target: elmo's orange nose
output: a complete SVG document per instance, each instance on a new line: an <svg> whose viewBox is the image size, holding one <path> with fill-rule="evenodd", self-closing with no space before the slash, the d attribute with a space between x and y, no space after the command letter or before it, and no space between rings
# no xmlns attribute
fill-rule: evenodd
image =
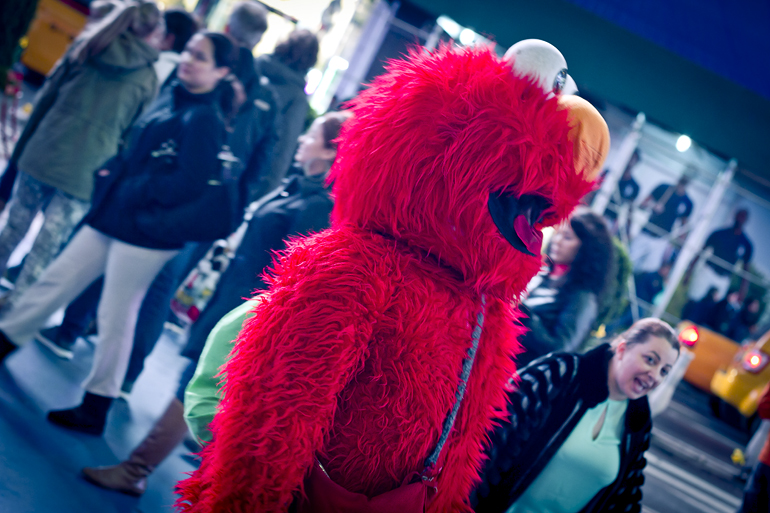
<svg viewBox="0 0 770 513"><path fill-rule="evenodd" d="M593 181L598 175L601 170L608 153L610 142L609 130L605 121L596 109L588 102L580 97L572 95L561 95L558 99L559 104L569 111L568 117L571 128L569 135L575 146L574 151L575 167L578 172L582 172L586 180Z"/></svg>

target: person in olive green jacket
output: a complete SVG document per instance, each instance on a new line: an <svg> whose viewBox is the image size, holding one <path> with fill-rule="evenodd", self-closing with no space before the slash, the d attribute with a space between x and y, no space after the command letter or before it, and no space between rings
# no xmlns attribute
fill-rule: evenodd
<svg viewBox="0 0 770 513"><path fill-rule="evenodd" d="M10 302L37 279L44 269L60 251L89 208L93 185L93 172L117 152L123 136L156 94L157 80L153 65L159 54L152 44L161 41L164 29L160 12L154 2L142 1L117 2L105 17L89 24L58 64L40 91L34 110L14 150L10 166L18 169L17 185L9 203L9 218L0 235L0 273L4 272L11 254L25 235L38 212L44 208L45 221L17 280Z"/></svg>

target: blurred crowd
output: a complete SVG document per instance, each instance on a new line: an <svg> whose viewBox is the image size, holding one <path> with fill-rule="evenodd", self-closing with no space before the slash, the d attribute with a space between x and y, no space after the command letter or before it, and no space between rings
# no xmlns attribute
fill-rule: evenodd
<svg viewBox="0 0 770 513"><path fill-rule="evenodd" d="M261 273L290 236L321 230L328 226L332 203L325 179L336 156L336 140L346 113L329 113L311 121L305 87L305 74L316 62L320 42L312 32L298 28L277 44L272 53L254 58L252 52L267 28L267 10L253 1L235 4L223 33L205 31L191 14L178 8L162 11L152 2L93 1L87 25L47 77L0 182L0 203L9 216L0 234L0 266L14 285L3 295L0 313L0 359L35 338L61 358L70 359L78 336L98 334L92 371L84 384L86 394L79 407L47 413L50 422L81 432L101 435L113 400L128 396L167 320L193 322L183 354L192 360L173 402L127 463L110 469L86 469L85 475L97 484L137 495L145 491L144 479L188 433L182 413L182 397L208 334L220 318L262 287ZM7 269L7 262L40 211L45 222L19 268ZM51 315L66 306L61 326L46 326Z"/></svg>
<svg viewBox="0 0 770 513"><path fill-rule="evenodd" d="M189 329L183 355L191 359L173 399L148 435L119 466L84 468L85 477L99 486L139 496L146 490L146 478L188 434L188 422L202 444L211 437L207 430L216 402L216 365L197 366L212 331L228 343L210 360L221 364L250 305L242 300L265 287L260 274L289 237L326 229L333 203L326 179L336 156L336 139L348 114L334 111L311 120L304 77L316 62L320 42L309 30L294 30L268 54L254 58L252 53L267 28L267 11L257 2L236 3L222 33L204 30L193 16L180 8L161 11L152 1L99 0L92 3L88 24L47 78L0 182L0 204L9 218L0 233L0 269L14 284L0 300L0 360L35 339L61 358L72 359L75 340L92 332L98 335L92 369L84 384L85 396L78 407L48 412L48 420L64 428L101 435L114 400L128 395L169 318ZM546 263L520 302L526 332L519 368L554 351L585 352L599 344L602 330L620 335L611 351L606 344L587 354L584 367L611 360L612 373L626 368L619 355L640 353L654 346L664 357L655 362L657 377L637 390L631 380L590 410L588 430L607 421L621 427L627 408L611 401L640 398L660 383L679 354L674 331L659 321L643 320L666 283L677 251L675 242L684 233L695 206L687 193L688 177L657 186L641 201L632 170L642 157L637 151L628 164L604 218L583 207L553 234L545 250ZM684 279L690 299L681 315L739 341L755 334L763 304L749 294L745 278L732 288L733 268L738 261L748 270L753 246L743 231L749 211L739 210L732 224L709 235L702 258L692 265ZM5 268L39 212L45 214L42 228L19 268ZM544 500L551 477L545 477L525 493L518 511L529 511L524 503ZM484 481L477 503L494 502L494 486ZM47 326L46 321L63 306L67 310L60 326ZM214 328L230 312L230 331ZM634 439L636 459L649 443ZM601 494L591 493L583 501L598 501ZM615 430L611 442L618 445L621 431ZM541 368L526 371L540 380ZM517 391L519 401L527 401L526 391ZM585 489L596 492L599 479ZM562 432L557 421L547 427ZM518 450L501 442L501 450Z"/></svg>

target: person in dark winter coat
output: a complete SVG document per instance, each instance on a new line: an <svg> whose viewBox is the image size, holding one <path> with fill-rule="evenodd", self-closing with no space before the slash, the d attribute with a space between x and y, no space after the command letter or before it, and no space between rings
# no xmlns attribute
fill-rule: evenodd
<svg viewBox="0 0 770 513"><path fill-rule="evenodd" d="M126 460L117 465L105 467L88 467L82 470L86 479L99 486L132 495L141 495L146 488L146 478L171 452L189 432L182 413L185 388L193 375L207 337L218 321L264 285L261 276L262 269L271 263L272 252L284 248L286 239L294 235L302 235L327 228L333 204L325 180L336 154L336 138L347 114L334 112L316 120L306 134L300 137L300 145L295 158L302 167L302 173L291 175L282 186L250 206L247 215L248 226L234 258L223 274L211 300L192 327L188 343L182 354L193 360L184 373L175 398L147 436ZM207 412L202 415L207 425L210 420Z"/></svg>
<svg viewBox="0 0 770 513"><path fill-rule="evenodd" d="M41 277L0 320L0 360L31 338L52 313L71 301L96 279L104 274L104 287L97 314L99 337L91 373L85 382L86 394L82 404L76 408L50 412L47 418L57 425L92 434L102 434L111 402L118 396L130 354L138 312L147 289L164 264L176 255L183 245L178 233L163 233L162 229L171 223L192 232L205 223L211 212L190 209L205 192L210 181L221 177L223 171L222 156L226 130L225 117L235 111L233 87L224 79L229 75L237 57L235 46L225 35L213 33L200 33L191 38L183 54L172 96L158 99L134 126L127 147L98 171L92 208L83 225L58 258L46 269Z"/></svg>
<svg viewBox="0 0 770 513"><path fill-rule="evenodd" d="M292 161L297 139L305 127L309 106L305 89L305 75L316 63L319 46L316 36L306 29L298 29L289 34L286 40L279 43L272 54L259 56L256 60L256 65L260 74L267 78L276 94L279 112L278 119L278 132L279 138L274 150L271 168L262 178L257 194L259 196L275 189L286 175Z"/></svg>
<svg viewBox="0 0 770 513"><path fill-rule="evenodd" d="M270 158L277 139L276 130L277 108L274 93L256 72L251 49L259 40L266 27L266 10L258 4L245 2L236 5L230 15L226 32L239 46L238 60L233 70L242 88L242 93L246 98L231 124L228 146L242 168L240 197L238 203L243 208L256 198L251 195L260 176L270 168ZM139 314L133 348L122 390L125 394L130 393L135 381L143 370L145 357L149 354L160 337L169 314L169 304L178 285L189 270L207 251L211 242L191 244L164 267L149 289ZM72 348L95 316L101 284L96 282L67 309L62 326L41 331L35 338L60 357L72 359ZM173 95L174 71L161 91L160 96Z"/></svg>
<svg viewBox="0 0 770 513"><path fill-rule="evenodd" d="M659 385L671 369L679 354L679 345L675 332L659 319L648 318L639 321L610 344L603 344L584 354L556 353L540 358L521 370L509 382L509 405L505 420L492 435L487 452L488 458L480 483L472 495L471 503L476 513L596 513L614 511L641 512L641 487L644 481L645 451L649 448L652 424L647 394Z"/></svg>
<svg viewBox="0 0 770 513"><path fill-rule="evenodd" d="M14 149L11 162L18 170L17 185L10 200L8 222L0 233L0 275L5 269L9 258L25 235L38 212L44 210L45 220L15 283L15 290L4 300L9 306L36 280L69 239L74 229L88 211L94 183L93 171L117 152L121 142L138 116L151 104L157 89L157 80L153 67L159 53L150 43L163 28L160 12L154 3L142 0L138 3L114 3L113 9L102 19L89 24L58 64L42 88L30 119Z"/></svg>
<svg viewBox="0 0 770 513"><path fill-rule="evenodd" d="M549 266L530 283L527 296L519 307L526 316L522 321L529 330L521 341L526 351L518 357L517 362L521 366L552 351L576 351L588 335L597 316L599 302L606 289L611 273L610 265L613 260L613 246L607 225L603 219L586 208L579 208L572 216L569 222L562 225L552 237L547 252Z"/></svg>

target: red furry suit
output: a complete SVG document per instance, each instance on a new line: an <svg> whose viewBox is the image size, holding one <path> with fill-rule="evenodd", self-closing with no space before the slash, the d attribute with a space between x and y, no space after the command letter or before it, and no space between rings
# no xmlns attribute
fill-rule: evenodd
<svg viewBox="0 0 770 513"><path fill-rule="evenodd" d="M348 490L373 496L398 487L408 474L421 471L442 430L442 424L452 406L482 293L487 297L486 321L464 400L437 467L442 468L429 512L471 511L467 499L482 463L487 434L506 406L505 381L514 371L521 330L512 304L541 266L539 228L563 221L591 186L599 161L578 169L581 129L560 97L545 93L533 80L514 75L511 64L487 48L444 48L433 53L413 51L406 60L395 62L353 104L354 117L343 126L337 160L332 171L336 201L331 229L294 241L271 270L270 287L243 328L227 366L221 409L212 424L213 441L202 451L202 466L180 485L180 509L190 512L244 513L285 511L301 492L304 478L317 457L334 481ZM504 216L517 209L505 228L492 219L493 197L503 202Z"/></svg>

